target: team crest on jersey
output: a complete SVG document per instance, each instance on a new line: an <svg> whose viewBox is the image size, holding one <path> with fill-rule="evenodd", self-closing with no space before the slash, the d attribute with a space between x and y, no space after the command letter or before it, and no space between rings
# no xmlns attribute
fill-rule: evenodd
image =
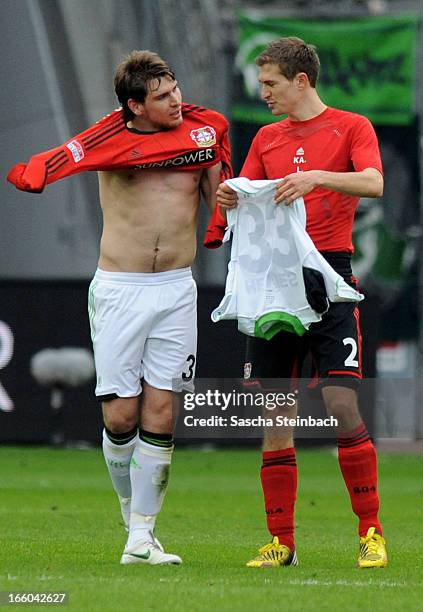
<svg viewBox="0 0 423 612"><path fill-rule="evenodd" d="M72 140L66 145L67 147L71 152L74 162L77 163L81 161L85 156L84 150L81 144L76 140Z"/></svg>
<svg viewBox="0 0 423 612"><path fill-rule="evenodd" d="M246 380L250 379L252 370L252 363L250 362L248 362L244 364L244 380Z"/></svg>
<svg viewBox="0 0 423 612"><path fill-rule="evenodd" d="M192 139L199 147L205 147L214 145L216 142L216 132L214 128L208 125L194 130L191 130L190 135Z"/></svg>

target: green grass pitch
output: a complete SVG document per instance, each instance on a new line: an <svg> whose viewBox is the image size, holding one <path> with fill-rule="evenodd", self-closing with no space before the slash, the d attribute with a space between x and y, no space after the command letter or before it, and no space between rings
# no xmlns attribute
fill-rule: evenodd
<svg viewBox="0 0 423 612"><path fill-rule="evenodd" d="M244 563L269 539L265 526L259 480L260 453L252 450L205 451L198 449L176 449L168 493L156 532L167 549L182 556L185 563L181 567L119 566L119 560L125 541L118 505L111 487L100 450L79 451L21 447L0 448L0 591L67 591L70 598L67 609L86 611L204 611L343 610L421 610L423 598L422 544L423 500L422 457L380 454L381 517L384 524L390 562L388 569L360 570L355 567L358 548L356 524L334 454L328 450L299 450L298 457L300 490L296 518L299 567L258 570L244 567Z"/></svg>

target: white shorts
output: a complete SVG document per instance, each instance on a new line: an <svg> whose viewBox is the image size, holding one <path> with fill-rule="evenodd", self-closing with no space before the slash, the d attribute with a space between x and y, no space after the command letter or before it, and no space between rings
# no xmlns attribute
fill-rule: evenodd
<svg viewBox="0 0 423 612"><path fill-rule="evenodd" d="M169 390L192 389L195 372L197 336L197 316L196 311L197 291L190 267L158 273L120 273L97 270L89 289L88 306L97 377L96 395L101 401L118 397L134 397L142 393L141 378L155 388Z"/></svg>

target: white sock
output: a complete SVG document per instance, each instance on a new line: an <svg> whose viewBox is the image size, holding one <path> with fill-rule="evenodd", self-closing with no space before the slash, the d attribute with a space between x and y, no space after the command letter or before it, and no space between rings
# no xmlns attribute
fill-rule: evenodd
<svg viewBox="0 0 423 612"><path fill-rule="evenodd" d="M131 462L130 472L132 491L130 522L128 545L130 546L136 542L151 540L157 516L162 506L167 486L172 455L173 447L165 448L159 447L138 439L137 444L134 450Z"/></svg>
<svg viewBox="0 0 423 612"><path fill-rule="evenodd" d="M120 498L131 498L130 464L134 449L136 445L138 437L137 435L127 443L120 445L113 443L108 437L104 429L103 432L103 452L106 463L112 482L114 490Z"/></svg>

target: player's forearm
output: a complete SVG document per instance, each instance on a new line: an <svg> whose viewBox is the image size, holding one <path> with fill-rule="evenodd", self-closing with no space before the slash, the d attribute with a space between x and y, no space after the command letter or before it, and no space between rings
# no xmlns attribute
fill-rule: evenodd
<svg viewBox="0 0 423 612"><path fill-rule="evenodd" d="M332 191L343 193L360 197L381 197L383 194L383 178L379 171L373 168L368 168L360 172L350 172L342 173L323 171L316 171L316 186L328 189Z"/></svg>

